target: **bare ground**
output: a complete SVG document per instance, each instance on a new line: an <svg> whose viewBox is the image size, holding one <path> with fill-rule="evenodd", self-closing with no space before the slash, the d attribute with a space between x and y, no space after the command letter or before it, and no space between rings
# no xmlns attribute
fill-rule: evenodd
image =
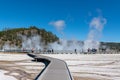
<svg viewBox="0 0 120 80"><path fill-rule="evenodd" d="M58 55L48 54L47 56L53 57L65 60L66 61L71 72L73 76L74 80L120 80L120 55L118 54L110 54L92 55L62 55ZM0 53L0 70L3 70L8 71L4 74L7 75L12 76L16 78L18 80L34 80L35 78L40 72L44 67L44 65L40 63L30 61L33 60L27 57L29 56L25 55L23 57L23 54L17 55L19 54L11 54L11 56L9 52L9 55L1 55ZM17 61L17 57L19 58L26 57L28 58L18 59Z"/></svg>

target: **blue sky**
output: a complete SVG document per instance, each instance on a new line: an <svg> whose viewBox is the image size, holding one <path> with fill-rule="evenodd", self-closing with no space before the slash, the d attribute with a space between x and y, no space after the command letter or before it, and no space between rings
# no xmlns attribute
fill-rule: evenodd
<svg viewBox="0 0 120 80"><path fill-rule="evenodd" d="M120 36L119 38L120 30L120 0L0 0L0 30L4 29L5 28L12 28L23 27L36 26L40 28L45 28L47 31L51 31L58 36L62 38L71 39L85 40L86 39L90 29L89 24L91 20L95 17L100 16L102 15L107 21L107 23L105 24L103 29L101 33L102 37L101 36L100 41L105 41L120 42ZM62 27L62 29L58 30L59 29L55 26ZM58 20L58 24L56 23Z"/></svg>

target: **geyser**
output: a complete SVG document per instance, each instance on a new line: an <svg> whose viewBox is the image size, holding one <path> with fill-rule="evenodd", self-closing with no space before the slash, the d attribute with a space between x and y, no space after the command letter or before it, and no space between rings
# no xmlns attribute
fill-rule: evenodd
<svg viewBox="0 0 120 80"><path fill-rule="evenodd" d="M99 42L102 32L103 29L105 24L107 23L105 22L107 22L105 18L101 16L97 16L99 17L94 17L89 24L90 30L88 34L88 36L86 40L84 41L84 45L83 49L86 51L88 49L98 49L100 45L100 42Z"/></svg>

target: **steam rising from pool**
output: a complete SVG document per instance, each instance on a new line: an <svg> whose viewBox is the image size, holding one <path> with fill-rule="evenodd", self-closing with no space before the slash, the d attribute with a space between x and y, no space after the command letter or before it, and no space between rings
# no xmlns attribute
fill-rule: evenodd
<svg viewBox="0 0 120 80"><path fill-rule="evenodd" d="M89 47L89 49L93 49L94 47L94 49L98 49L100 45L100 42L99 41L101 37L102 33L102 31L107 21L104 17L100 16L96 17L94 17L89 24L90 29L88 35L87 39L84 41L84 50L87 50Z"/></svg>

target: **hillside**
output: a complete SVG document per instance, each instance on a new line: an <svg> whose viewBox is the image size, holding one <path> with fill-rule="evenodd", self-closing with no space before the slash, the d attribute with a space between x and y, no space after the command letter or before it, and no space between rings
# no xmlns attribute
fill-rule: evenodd
<svg viewBox="0 0 120 80"><path fill-rule="evenodd" d="M56 41L59 41L59 39L56 35L51 32L47 31L44 29L40 29L34 26L32 26L28 28L18 28L10 29L6 29L2 31L0 31L0 48L1 50L6 43L10 45L9 46L13 47L16 46L19 48L23 47L22 46L22 37L19 35L26 36L27 38L31 38L31 36L35 36L36 35L40 37L41 38L41 42L45 44L43 45L46 45L50 43L52 43ZM100 48L108 48L114 50L120 50L120 43L110 42L101 42ZM79 46L83 46L84 45L84 41L78 41L78 44L82 44ZM71 39L70 42L68 39L68 43L72 43Z"/></svg>
<svg viewBox="0 0 120 80"><path fill-rule="evenodd" d="M101 46L107 46L105 47L113 50L119 50L120 52L120 43L112 42L101 42Z"/></svg>
<svg viewBox="0 0 120 80"><path fill-rule="evenodd" d="M26 35L24 36L28 37L36 35L39 35L41 37L41 41L46 45L49 43L51 43L57 41L59 38L51 32L47 31L44 29L40 29L34 26L29 27L31 28L20 28L8 29L1 31L0 32L0 47L1 49L3 45L7 42L10 46L14 46L14 45L20 48L22 45L22 39L17 35Z"/></svg>

